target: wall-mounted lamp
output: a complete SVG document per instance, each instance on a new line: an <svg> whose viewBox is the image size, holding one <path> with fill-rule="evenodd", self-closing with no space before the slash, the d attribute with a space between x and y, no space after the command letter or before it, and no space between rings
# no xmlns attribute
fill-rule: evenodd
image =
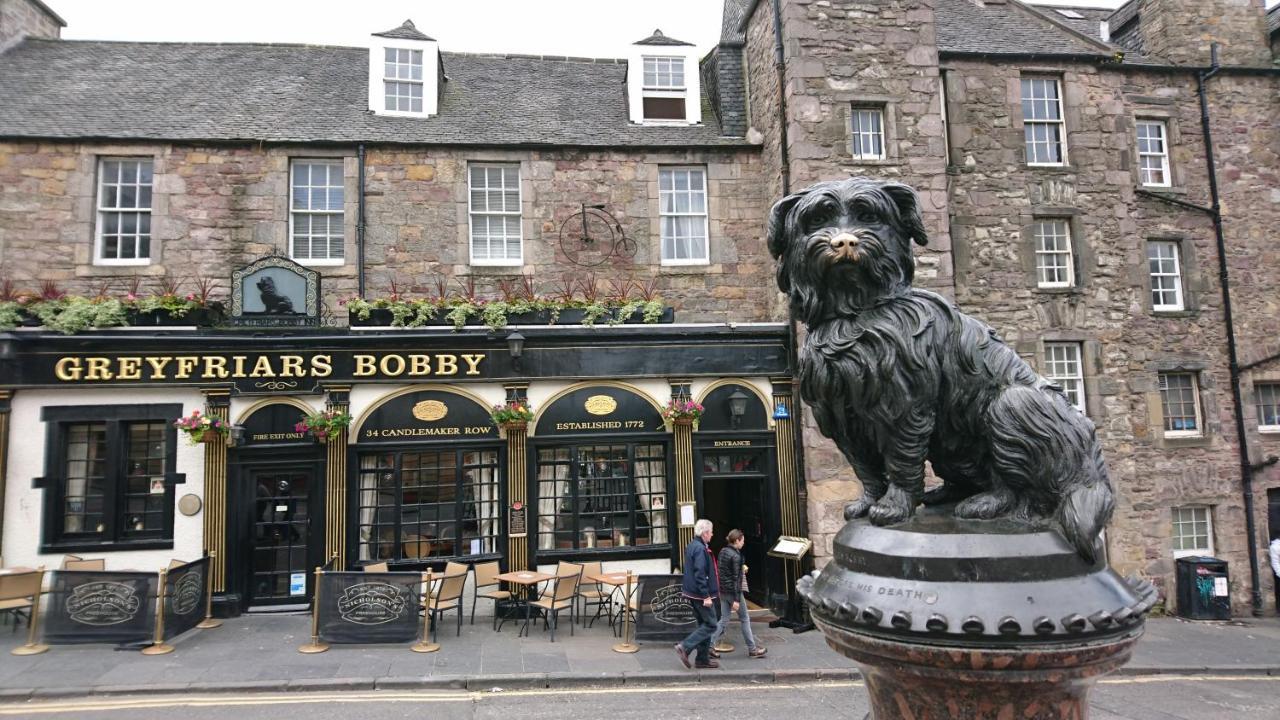
<svg viewBox="0 0 1280 720"><path fill-rule="evenodd" d="M236 447L244 444L245 438L245 427L238 425L230 425L226 442L227 447Z"/></svg>
<svg viewBox="0 0 1280 720"><path fill-rule="evenodd" d="M749 396L739 388L736 388L728 397L728 401L731 424L732 429L738 429L745 414Z"/></svg>
<svg viewBox="0 0 1280 720"><path fill-rule="evenodd" d="M525 337L517 331L513 331L507 335L506 340L510 356L513 362L513 367L519 369L521 364L520 361L522 357L525 343Z"/></svg>

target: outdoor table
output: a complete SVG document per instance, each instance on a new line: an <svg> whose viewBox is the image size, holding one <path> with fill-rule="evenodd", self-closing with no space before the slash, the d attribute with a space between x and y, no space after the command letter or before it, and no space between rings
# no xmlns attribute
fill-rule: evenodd
<svg viewBox="0 0 1280 720"><path fill-rule="evenodd" d="M626 589L628 573L624 571L595 574L585 576L588 581L612 586L614 594L619 594L623 596L619 613L628 612L631 598ZM613 623L611 612L610 619L611 627ZM633 582L636 575L631 575ZM634 584L631 592L634 593ZM615 632L619 631L615 626Z"/></svg>
<svg viewBox="0 0 1280 720"><path fill-rule="evenodd" d="M26 573L35 571L35 568L21 567L11 567L7 568L0 568L0 575L17 574Z"/></svg>
<svg viewBox="0 0 1280 720"><path fill-rule="evenodd" d="M518 635L528 635L531 616L531 604L529 596L530 588L541 582L553 579L554 575L533 571L524 570L508 572L494 576L498 580L523 587L525 610L525 620L522 628Z"/></svg>

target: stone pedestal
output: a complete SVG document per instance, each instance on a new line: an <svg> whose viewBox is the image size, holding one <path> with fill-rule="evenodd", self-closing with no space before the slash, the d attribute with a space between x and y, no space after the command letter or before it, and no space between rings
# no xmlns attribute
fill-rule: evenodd
<svg viewBox="0 0 1280 720"><path fill-rule="evenodd" d="M946 507L927 510L899 526L880 528L860 519L851 522L837 535L832 563L798 583L797 589L810 605L811 615L832 648L857 662L866 678L875 720L985 719L1060 720L1088 717L1087 693L1094 680L1124 665L1142 631L1142 619L1157 597L1149 583L1121 579L1100 560L1090 564L1079 557L1053 526L1006 521L957 521Z"/></svg>

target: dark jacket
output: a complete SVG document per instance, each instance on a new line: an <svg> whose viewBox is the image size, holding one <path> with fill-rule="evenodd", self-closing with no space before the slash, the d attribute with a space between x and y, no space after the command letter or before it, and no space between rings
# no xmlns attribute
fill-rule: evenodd
<svg viewBox="0 0 1280 720"><path fill-rule="evenodd" d="M711 597L718 597L718 586L714 556L708 546L697 536L686 547L684 553L684 572L682 584L682 594L686 597L702 600Z"/></svg>
<svg viewBox="0 0 1280 720"><path fill-rule="evenodd" d="M722 595L735 599L742 591L743 559L740 552L727 543L720 552L718 566L718 578L719 590Z"/></svg>

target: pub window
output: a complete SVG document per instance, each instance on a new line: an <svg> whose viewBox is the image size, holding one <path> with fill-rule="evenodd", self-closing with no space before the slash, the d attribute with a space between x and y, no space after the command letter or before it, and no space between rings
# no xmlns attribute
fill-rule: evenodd
<svg viewBox="0 0 1280 720"><path fill-rule="evenodd" d="M449 450L388 451L361 455L360 462L358 555L361 562L398 561L420 561L430 559L489 555L499 553L500 507L499 451L495 449Z"/></svg>
<svg viewBox="0 0 1280 720"><path fill-rule="evenodd" d="M154 417L135 417L123 412L122 417L106 419L88 409L75 418L75 408L55 408L59 417L50 418L51 462L39 484L46 489L46 549L62 550L80 547L109 550L113 544L125 549L171 544L173 533L173 493L176 434L164 410L157 410Z"/></svg>
<svg viewBox="0 0 1280 720"><path fill-rule="evenodd" d="M665 167L659 169L659 196L660 202L662 263L666 265L687 264L705 264L709 261L706 170L702 167L679 168L675 167Z"/></svg>
<svg viewBox="0 0 1280 720"><path fill-rule="evenodd" d="M469 169L470 260L472 265L519 265L523 262L522 246L520 173L519 164L470 164Z"/></svg>
<svg viewBox="0 0 1280 720"><path fill-rule="evenodd" d="M151 256L151 234L153 175L153 160L148 158L100 158L98 169L96 243L95 264L135 265L149 264Z"/></svg>
<svg viewBox="0 0 1280 720"><path fill-rule="evenodd" d="M344 173L342 160L300 160L293 160L291 167L291 257L301 263L334 265L342 264L344 256Z"/></svg>
<svg viewBox="0 0 1280 720"><path fill-rule="evenodd" d="M539 550L616 548L629 546L660 545L668 543L666 488L666 450L664 444L584 444L542 448L538 452L537 468L538 512L538 546Z"/></svg>

